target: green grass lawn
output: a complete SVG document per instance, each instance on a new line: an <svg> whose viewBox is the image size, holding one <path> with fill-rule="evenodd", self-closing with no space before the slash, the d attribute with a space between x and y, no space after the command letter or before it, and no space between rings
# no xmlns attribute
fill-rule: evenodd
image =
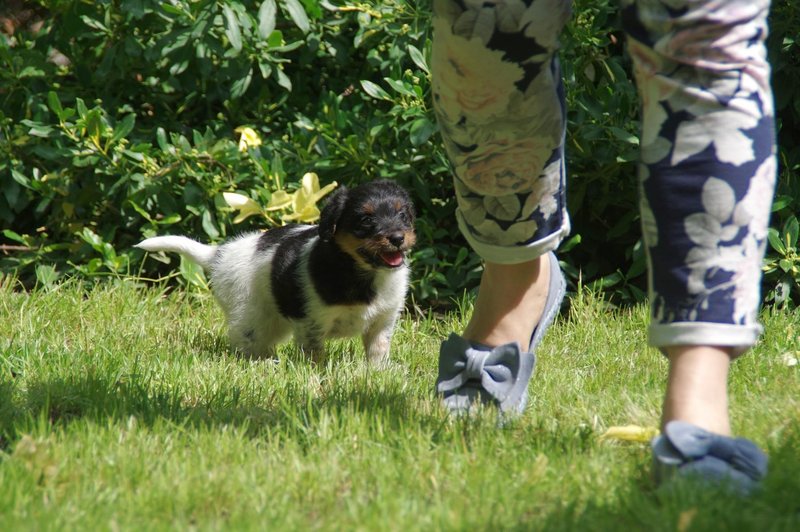
<svg viewBox="0 0 800 532"><path fill-rule="evenodd" d="M91 529L299 529L384 530L428 529L617 530L800 530L800 366L786 365L786 352L800 357L800 316L786 311L764 314L765 333L757 348L734 364L731 383L734 430L757 441L771 456L771 470L760 493L745 501L689 487L669 493L656 491L649 477L648 445L599 439L610 425L657 426L667 364L660 354L645 345L646 308L609 312L598 299L586 294L572 298L571 310L559 319L541 346L527 411L520 419L499 428L492 412L463 421L449 421L432 394L439 341L450 331L461 327L462 316L405 317L397 330L392 357L396 364L385 372L369 371L357 341L333 343L331 364L322 370L306 364L287 344L279 362L245 360L230 354L219 309L209 294L146 290L127 282L107 283L87 293L71 283L46 292L20 293L6 283L0 290L0 530Z"/></svg>

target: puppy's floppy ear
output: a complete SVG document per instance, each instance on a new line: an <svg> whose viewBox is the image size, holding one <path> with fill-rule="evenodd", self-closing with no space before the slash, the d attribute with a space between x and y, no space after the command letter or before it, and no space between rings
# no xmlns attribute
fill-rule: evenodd
<svg viewBox="0 0 800 532"><path fill-rule="evenodd" d="M348 189L341 185L331 196L326 203L321 213L319 227L318 231L320 236L323 241L328 241L332 239L335 233L337 225L345 206L348 196Z"/></svg>

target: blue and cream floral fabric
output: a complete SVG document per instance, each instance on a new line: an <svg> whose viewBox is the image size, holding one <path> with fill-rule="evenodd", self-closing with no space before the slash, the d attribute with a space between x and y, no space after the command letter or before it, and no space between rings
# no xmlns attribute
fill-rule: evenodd
<svg viewBox="0 0 800 532"><path fill-rule="evenodd" d="M552 0L487 2L482 0L434 0L432 67L433 101L448 154L454 167L459 223L470 244L482 256L495 262L510 263L530 260L556 247L569 230L564 194L564 153L563 144L565 125L564 95L558 63L555 57L558 36L570 13L570 2Z"/></svg>
<svg viewBox="0 0 800 532"><path fill-rule="evenodd" d="M760 330L756 318L760 296L760 276L776 170L773 108L765 46L769 0L621 0L621 9L642 102L640 200L644 238L648 252L652 318L650 340L655 346L711 344L742 347L753 345ZM556 247L570 229L565 204L563 149L565 118L563 91L556 54L559 33L570 16L570 0L434 0L433 91L435 108L454 171L460 227L475 250L486 260L504 263L524 262Z"/></svg>

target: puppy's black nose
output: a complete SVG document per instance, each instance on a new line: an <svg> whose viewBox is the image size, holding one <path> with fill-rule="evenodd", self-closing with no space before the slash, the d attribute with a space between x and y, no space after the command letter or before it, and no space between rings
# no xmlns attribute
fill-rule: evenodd
<svg viewBox="0 0 800 532"><path fill-rule="evenodd" d="M395 246L399 248L403 244L405 237L403 232L394 232L387 237L390 243Z"/></svg>

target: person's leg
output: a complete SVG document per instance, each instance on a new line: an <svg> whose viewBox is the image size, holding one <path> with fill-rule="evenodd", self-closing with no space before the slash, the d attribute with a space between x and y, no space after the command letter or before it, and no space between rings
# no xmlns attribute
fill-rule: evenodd
<svg viewBox="0 0 800 532"><path fill-rule="evenodd" d="M711 432L723 435L730 435L730 427L727 390L728 372L731 361L731 349L708 346L672 346L665 348L670 363L668 382L662 411L662 429L668 422L678 420L690 423Z"/></svg>
<svg viewBox="0 0 800 532"><path fill-rule="evenodd" d="M662 421L667 439L678 447L701 436L709 441L721 441L715 435L729 435L727 380L730 361L754 344L761 330L756 318L760 300L761 261L764 253L775 177L775 148L773 107L765 45L769 0L660 0L623 0L623 18L643 104L640 173L642 226L648 257L652 322L649 333L650 344L662 349L671 361ZM657 458L665 456L664 445L654 446Z"/></svg>
<svg viewBox="0 0 800 532"><path fill-rule="evenodd" d="M516 341L523 350L528 350L532 332L542 316L549 286L550 266L545 255L533 261L507 265L494 263L486 263L471 318L463 334L466 339L488 346L496 346Z"/></svg>
<svg viewBox="0 0 800 532"><path fill-rule="evenodd" d="M570 0L541 0L482 2L439 0L434 1L434 34L432 60L433 102L445 146L454 168L454 184L459 207L457 215L460 228L475 251L486 261L474 315L464 334L470 339L490 346L516 340L525 348L541 313L550 273L544 254L554 249L570 229L564 201L563 142L565 119L559 69L555 56L558 34L569 16Z"/></svg>
<svg viewBox="0 0 800 532"><path fill-rule="evenodd" d="M460 229L474 251L484 259L485 267L472 317L463 334L467 342L487 348L516 342L521 350L528 350L532 334L542 319L549 295L560 290L561 296L550 298L550 307L557 305L564 290L551 280L564 282L560 271L552 272L554 261L551 253L570 230L564 195L564 93L556 54L558 36L570 13L571 0L515 0L486 2L474 0L434 0L433 43L431 63L433 102L444 144L454 170L454 186L458 203L457 217ZM552 319L550 310L544 318Z"/></svg>

